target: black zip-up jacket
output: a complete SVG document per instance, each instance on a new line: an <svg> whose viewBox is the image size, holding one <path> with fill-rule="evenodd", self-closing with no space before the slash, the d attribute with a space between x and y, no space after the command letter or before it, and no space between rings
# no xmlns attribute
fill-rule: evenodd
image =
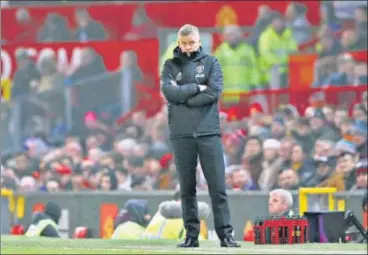
<svg viewBox="0 0 368 255"><path fill-rule="evenodd" d="M216 58L204 52L201 48L189 57L180 51L178 46L174 51L174 58L170 59L165 62L161 78L161 90L168 102L168 119L171 138L186 137L194 137L220 134L219 110L218 101L222 92L223 86L223 75L220 64ZM205 85L208 87L204 91L200 92L198 85ZM171 83L176 81L176 85Z"/></svg>

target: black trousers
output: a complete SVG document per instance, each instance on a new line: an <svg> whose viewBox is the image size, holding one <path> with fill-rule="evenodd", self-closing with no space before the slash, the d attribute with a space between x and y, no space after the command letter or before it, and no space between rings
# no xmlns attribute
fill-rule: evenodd
<svg viewBox="0 0 368 255"><path fill-rule="evenodd" d="M219 135L208 136L177 138L171 139L174 152L176 168L179 176L181 195L181 200L183 215L184 225L187 233L187 237L197 238L200 230L200 222L198 217L198 213L196 191L196 170L198 155L202 167L203 173L207 182L213 210L215 230L220 240L226 236L232 234L233 229L230 222L230 214L226 191L225 178L225 169L222 144Z"/></svg>

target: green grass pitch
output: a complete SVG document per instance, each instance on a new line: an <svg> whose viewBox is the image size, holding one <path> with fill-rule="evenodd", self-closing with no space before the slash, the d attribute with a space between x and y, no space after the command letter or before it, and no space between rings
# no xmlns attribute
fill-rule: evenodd
<svg viewBox="0 0 368 255"><path fill-rule="evenodd" d="M90 239L62 239L40 238L28 238L21 236L1 236L1 254L367 254L367 248L366 244L314 244L292 245L263 245L261 246L250 243L241 242L242 248L238 249L232 248L220 248L219 243L212 241L201 241L200 248L188 249L179 249L175 247L178 242L171 240L112 240Z"/></svg>

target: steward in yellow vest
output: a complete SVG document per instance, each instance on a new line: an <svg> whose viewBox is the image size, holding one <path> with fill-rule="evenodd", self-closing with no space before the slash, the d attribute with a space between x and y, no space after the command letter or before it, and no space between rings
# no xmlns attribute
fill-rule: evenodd
<svg viewBox="0 0 368 255"><path fill-rule="evenodd" d="M224 93L228 92L237 93L248 92L260 86L260 79L256 54L252 46L243 41L243 37L242 32L238 26L233 25L229 26L226 26L224 30L224 42L217 47L214 53L222 67L224 79ZM226 96L225 94L223 101L226 102L237 102L240 98L237 96Z"/></svg>
<svg viewBox="0 0 368 255"><path fill-rule="evenodd" d="M30 237L40 237L38 236L49 237L60 238L60 234L58 228L58 224L61 214L61 209L59 205L53 202L46 203L45 212L38 212L33 215L32 222L25 234L25 236Z"/></svg>
<svg viewBox="0 0 368 255"><path fill-rule="evenodd" d="M184 223L182 219L182 211L180 199L180 193L176 193L175 197L176 200L169 201L165 201L160 204L158 210L148 226L147 227L143 236L149 239L170 239L183 240L186 236L186 232L184 227ZM198 202L198 212L201 223L200 227L200 231L199 240L206 240L208 237L208 232L206 224L206 220L210 212L210 208L208 204L204 202Z"/></svg>
<svg viewBox="0 0 368 255"><path fill-rule="evenodd" d="M111 239L141 239L147 225L152 216L149 213L148 205L146 200L134 199L130 199L125 203L124 210L122 210L116 219L115 224L116 227Z"/></svg>
<svg viewBox="0 0 368 255"><path fill-rule="evenodd" d="M272 67L279 66L281 75L286 75L288 71L288 61L289 55L297 50L297 43L293 37L291 29L285 27L285 23L280 13L274 13L273 16L271 25L263 32L261 34L258 43L258 50L259 50L261 74L262 76L260 80L270 82L271 76L270 74Z"/></svg>

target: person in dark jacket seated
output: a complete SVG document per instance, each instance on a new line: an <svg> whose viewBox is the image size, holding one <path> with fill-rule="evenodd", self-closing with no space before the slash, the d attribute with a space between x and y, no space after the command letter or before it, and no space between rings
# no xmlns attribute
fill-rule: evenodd
<svg viewBox="0 0 368 255"><path fill-rule="evenodd" d="M136 199L129 199L125 204L124 208L117 217L114 224L115 230L111 238L114 239L140 239L144 232L146 227L151 219L151 216L149 212L148 203L146 200Z"/></svg>
<svg viewBox="0 0 368 255"><path fill-rule="evenodd" d="M339 57L337 61L338 63L338 72L331 74L329 78L327 79L326 83L330 86L336 86L334 87L353 85L355 82L355 78L354 71L355 63L353 58L351 54L346 53Z"/></svg>
<svg viewBox="0 0 368 255"><path fill-rule="evenodd" d="M325 185L324 184L328 182L329 179L332 175L334 171L333 163L326 157L318 157L314 159L315 163L316 169L315 173L312 178L311 178L304 183L305 187L316 187L320 186L324 187Z"/></svg>
<svg viewBox="0 0 368 255"><path fill-rule="evenodd" d="M47 202L44 212L37 212L33 215L32 222L24 236L31 237L37 237L41 236L46 237L60 238L60 234L58 229L58 225L61 214L61 209L59 205L53 202Z"/></svg>
<svg viewBox="0 0 368 255"><path fill-rule="evenodd" d="M294 215L294 213L292 209L291 209L293 205L293 199L292 194L288 191L284 189L273 189L269 194L269 214L272 216L290 216Z"/></svg>

